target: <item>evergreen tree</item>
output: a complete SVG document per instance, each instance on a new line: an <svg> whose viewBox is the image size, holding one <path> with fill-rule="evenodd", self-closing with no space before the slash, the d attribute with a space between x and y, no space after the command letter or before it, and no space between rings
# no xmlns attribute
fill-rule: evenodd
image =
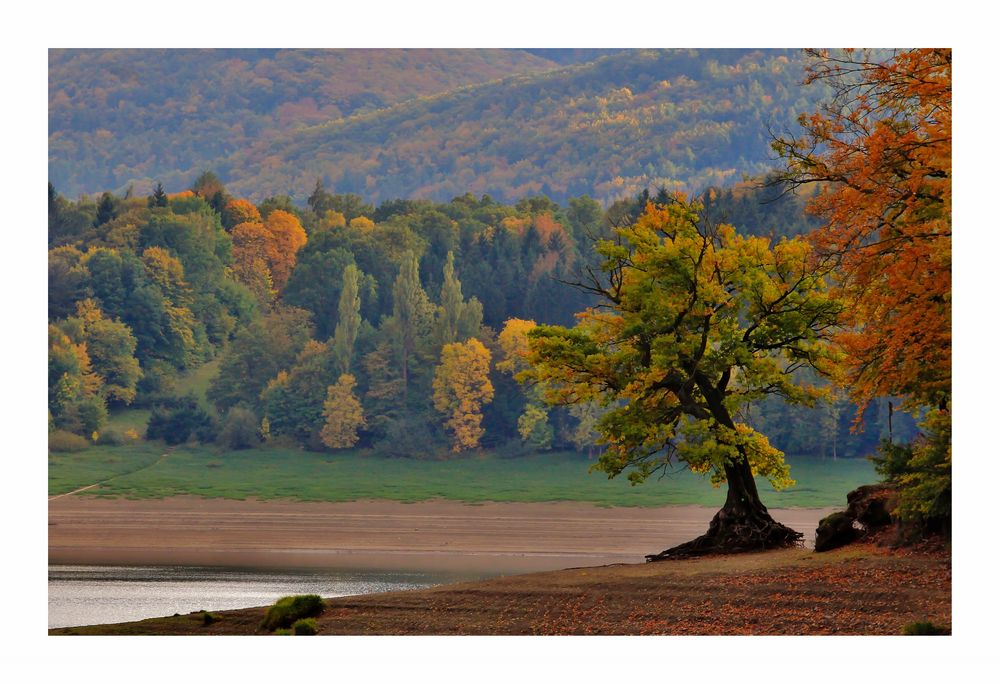
<svg viewBox="0 0 1000 684"><path fill-rule="evenodd" d="M152 195L148 198L147 203L150 208L161 207L168 207L168 199L161 183L157 182L156 186Z"/></svg>
<svg viewBox="0 0 1000 684"><path fill-rule="evenodd" d="M101 197L97 207L97 213L94 223L95 227L99 227L115 218L117 214L117 204L110 192L104 192Z"/></svg>

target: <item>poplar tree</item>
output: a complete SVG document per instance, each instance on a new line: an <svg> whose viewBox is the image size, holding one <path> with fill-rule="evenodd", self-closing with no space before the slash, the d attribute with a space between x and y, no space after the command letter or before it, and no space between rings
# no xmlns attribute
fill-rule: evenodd
<svg viewBox="0 0 1000 684"><path fill-rule="evenodd" d="M333 354L342 373L349 373L355 344L361 323L359 287L359 273L357 267L353 264L349 264L343 271L343 283L338 304L338 321L335 329L333 343Z"/></svg>
<svg viewBox="0 0 1000 684"><path fill-rule="evenodd" d="M454 253L449 251L443 270L443 277L436 326L436 342L441 345L462 341L475 335L481 326L483 311L482 304L473 296L468 302L463 298L461 281L455 276Z"/></svg>
<svg viewBox="0 0 1000 684"><path fill-rule="evenodd" d="M386 323L399 362L403 386L404 402L407 395L414 358L421 340L427 336L432 319L433 307L420 283L418 257L410 251L404 259L392 289L393 299L393 315Z"/></svg>

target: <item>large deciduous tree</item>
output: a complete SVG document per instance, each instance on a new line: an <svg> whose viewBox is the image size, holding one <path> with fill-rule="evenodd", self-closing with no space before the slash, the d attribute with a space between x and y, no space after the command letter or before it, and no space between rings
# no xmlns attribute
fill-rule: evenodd
<svg viewBox="0 0 1000 684"><path fill-rule="evenodd" d="M825 221L812 237L818 251L839 260L838 283L850 304L848 325L837 340L847 356L850 393L861 408L878 396L903 396L907 408L917 411L929 408L921 425L924 434L912 445L901 447L888 443L881 448L880 471L899 487L897 517L927 530L950 531L951 471L950 420L951 374L951 50L926 48L896 51L887 59L870 51L812 51L807 81L827 83L834 93L818 112L800 119L804 132L800 138L774 141L775 149L789 161L780 181L795 185L819 183L821 190L809 207Z"/></svg>
<svg viewBox="0 0 1000 684"><path fill-rule="evenodd" d="M787 239L772 245L767 238L739 236L731 226L711 224L699 216L700 206L679 198L664 205L649 205L636 224L618 229L616 239L597 242L603 265L580 285L600 298L600 304L579 314L576 327L538 326L529 333L529 369L518 377L541 384L547 401L559 405L599 400L608 409L596 424L604 450L596 467L613 477L625 471L635 484L679 461L697 473L709 473L714 484L728 484L728 497L704 536L647 558L654 560L712 553L777 548L796 544L802 535L772 519L758 493L754 475L764 476L777 488L792 483L782 453L741 419L742 408L773 393L793 402L811 402L820 390L796 383L795 370L806 366L826 370L834 354L825 342L843 307L827 292L827 270L817 266L807 241Z"/></svg>
<svg viewBox="0 0 1000 684"><path fill-rule="evenodd" d="M64 322L64 330L73 330L72 337L83 342L92 364L92 369L101 379L104 398L110 402L129 404L135 399L137 385L142 373L139 362L135 357L137 342L130 329L120 321L107 318L93 300L87 299L77 303L77 315Z"/></svg>

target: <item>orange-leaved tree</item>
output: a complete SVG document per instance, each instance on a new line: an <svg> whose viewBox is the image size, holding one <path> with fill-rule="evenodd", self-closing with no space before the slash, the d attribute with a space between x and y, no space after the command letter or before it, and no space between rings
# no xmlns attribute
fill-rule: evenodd
<svg viewBox="0 0 1000 684"><path fill-rule="evenodd" d="M811 237L818 253L839 259L838 280L848 306L845 331L836 337L847 358L845 381L860 409L878 396L901 396L910 410L928 409L921 426L924 433L911 445L884 444L877 462L879 471L898 486L897 516L926 530L946 531L950 528L951 476L951 49L923 48L877 54L870 50L812 51L806 82L822 82L831 88L832 96L815 114L801 117L804 136L774 142L775 149L789 161L783 180L794 185L818 183L821 189L809 207L826 221Z"/></svg>
<svg viewBox="0 0 1000 684"><path fill-rule="evenodd" d="M307 236L298 219L292 214L282 210L273 210L266 218L264 224L270 236L267 246L267 253L269 265L275 287L279 292L283 289L289 278L296 262L297 252L307 243Z"/></svg>
<svg viewBox="0 0 1000 684"><path fill-rule="evenodd" d="M909 49L882 56L867 50L811 50L806 82L822 82L831 88L831 98L816 112L799 118L805 133L800 138L775 140L774 147L789 163L781 179L794 185L818 182L820 189L809 208L824 219L824 225L811 236L818 253L839 258L839 283L849 304L846 330L837 339L848 356L848 380L854 399L862 406L879 396L904 396L911 407L928 406L944 408L951 395L951 51L947 49Z"/></svg>

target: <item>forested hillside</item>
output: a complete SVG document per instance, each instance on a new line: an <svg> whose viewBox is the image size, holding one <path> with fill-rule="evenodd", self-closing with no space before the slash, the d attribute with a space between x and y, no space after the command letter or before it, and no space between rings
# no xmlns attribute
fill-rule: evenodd
<svg viewBox="0 0 1000 684"><path fill-rule="evenodd" d="M667 195L642 194L605 208L585 195L560 204L540 195L509 204L467 194L442 203L425 200L391 200L374 207L358 195L334 194L318 183L303 206L279 195L256 204L233 196L213 174L204 173L185 191L169 195L158 189L147 198L111 195L70 202L49 187L49 412L53 429L112 443L127 438L108 426L107 417L136 406L152 411L142 436L174 443L193 439L244 449L274 438L317 450L363 447L385 455L421 458L491 446L516 454L567 448L593 454L594 426L603 411L596 403L564 408L546 408L535 388L516 382L528 330L536 323L572 324L575 313L594 303L585 290L570 286L598 263L593 241L636 219L649 203L669 202ZM858 456L870 452L885 423L872 414L868 434L850 435L853 410L845 399L811 409L774 406L748 418L767 426L778 446L819 457ZM803 233L813 225L803 212L804 198L742 184L704 193L705 215L734 224L740 231L777 237ZM180 389L180 380L213 359L205 401Z"/></svg>
<svg viewBox="0 0 1000 684"><path fill-rule="evenodd" d="M430 63L407 52L201 52L179 51L157 61L92 51L52 54L50 117L50 180L67 196L113 188L122 190L133 180L141 193L160 180L169 191L179 190L202 169L212 168L234 193L259 202L270 195L286 194L303 203L319 177L335 193L356 193L376 202L398 198L421 198L444 201L467 192L509 202L540 193L560 202L586 194L607 205L651 187L699 191L759 174L772 166L771 135L795 128L798 115L812 109L825 87L801 88L802 62L797 50L648 50L474 51L475 60L451 51L432 51Z"/></svg>
<svg viewBox="0 0 1000 684"><path fill-rule="evenodd" d="M49 51L49 178L60 191L72 197L111 188L124 188L130 181L156 178L170 188L181 188L202 169L259 139L267 139L282 131L381 108L401 101L513 75L552 69L573 55L561 55L560 63L519 50L376 50L178 49L108 50L76 49Z"/></svg>

